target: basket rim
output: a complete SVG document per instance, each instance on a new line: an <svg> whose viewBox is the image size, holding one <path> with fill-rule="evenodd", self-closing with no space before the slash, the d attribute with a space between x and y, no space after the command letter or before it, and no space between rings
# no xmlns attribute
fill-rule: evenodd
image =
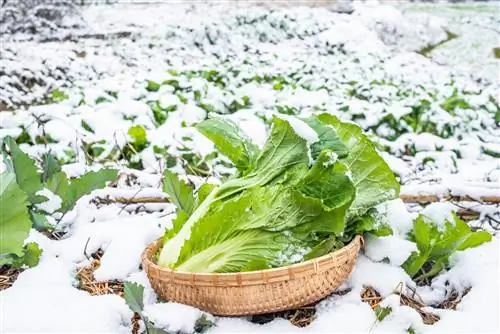
<svg viewBox="0 0 500 334"><path fill-rule="evenodd" d="M343 255L347 249L357 247L358 251L364 244L364 239L362 235L356 235L350 242L343 247L339 249L319 257L302 262L286 266L261 270L243 272L221 273L208 273L194 272L180 271L160 266L154 262L151 258L157 249L163 237L160 237L148 245L141 255L142 263L145 268L156 270L170 275L190 277L192 281L196 277L207 279L223 277L228 278L235 278L239 281L246 278L252 279L257 275L277 274L285 271L289 272L295 269L304 268L312 265L316 267L317 263Z"/></svg>

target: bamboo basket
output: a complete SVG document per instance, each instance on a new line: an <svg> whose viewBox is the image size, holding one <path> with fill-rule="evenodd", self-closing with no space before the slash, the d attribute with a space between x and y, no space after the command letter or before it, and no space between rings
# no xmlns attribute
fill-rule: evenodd
<svg viewBox="0 0 500 334"><path fill-rule="evenodd" d="M313 303L329 295L345 281L353 269L359 251L363 243L362 236L356 236L350 243L341 249L321 257L290 266L265 270L239 273L198 273L180 272L158 266L153 262L153 258L161 246L161 238L150 244L142 254L142 262L152 287L159 296L165 300L171 301L193 306L215 315L226 316L236 316L262 314L296 308Z"/></svg>

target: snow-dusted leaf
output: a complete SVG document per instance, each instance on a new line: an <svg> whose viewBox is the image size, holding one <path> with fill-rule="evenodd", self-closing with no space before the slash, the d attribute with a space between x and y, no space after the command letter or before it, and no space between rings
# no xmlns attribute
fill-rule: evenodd
<svg viewBox="0 0 500 334"><path fill-rule="evenodd" d="M126 281L124 284L124 297L127 304L132 311L136 313L141 313L144 307L143 300L144 290L144 286L134 282Z"/></svg>
<svg viewBox="0 0 500 334"><path fill-rule="evenodd" d="M245 134L238 126L237 124L229 120L220 118L214 118L203 121L197 124L196 128L214 143L218 150L232 161L238 170L244 172L250 169L254 164L257 158L258 148Z"/></svg>
<svg viewBox="0 0 500 334"><path fill-rule="evenodd" d="M94 190L99 189L105 187L106 183L110 181L115 180L117 176L117 171L113 169L100 169L102 170L88 172L79 178L73 179L71 181L68 188L68 192L63 200L63 204L60 211L64 213L72 209L77 201L79 199L83 196L88 194Z"/></svg>
<svg viewBox="0 0 500 334"><path fill-rule="evenodd" d="M341 160L347 164L352 173L352 179L357 189L356 198L350 210L352 216L362 214L371 207L386 201L398 198L400 189L400 185L392 171L384 160L377 152L374 145L363 132L359 126L353 123L342 122L335 116L328 114L321 114L318 117L322 122L333 127L349 151L348 156Z"/></svg>
<svg viewBox="0 0 500 334"><path fill-rule="evenodd" d="M433 222L420 215L415 219L413 231L409 236L410 240L415 242L419 252L413 252L408 259L404 262L402 266L409 275L413 277L420 273L422 268L427 265L431 269L418 277L431 277L437 274L446 267L450 256L457 251L478 246L493 239L491 234L485 231L472 231L468 225L453 213L453 222L449 221L445 221L444 228L440 228Z"/></svg>
<svg viewBox="0 0 500 334"><path fill-rule="evenodd" d="M32 159L18 147L15 141L11 138L6 138L5 142L9 149L14 169L17 182L19 186L28 196L31 203L37 203L44 200L36 195L36 192L42 188L41 178L39 174L34 160Z"/></svg>

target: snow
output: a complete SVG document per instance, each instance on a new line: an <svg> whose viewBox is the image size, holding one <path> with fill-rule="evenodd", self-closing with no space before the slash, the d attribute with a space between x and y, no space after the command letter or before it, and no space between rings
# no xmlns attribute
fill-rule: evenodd
<svg viewBox="0 0 500 334"><path fill-rule="evenodd" d="M400 238L395 236L378 237L368 236L365 245L365 253L372 261L379 262L387 259L391 265L399 266L403 264L406 259L410 256L413 251L417 251L416 245L412 242Z"/></svg>
<svg viewBox="0 0 500 334"><path fill-rule="evenodd" d="M498 125L493 117L498 111L498 61L488 54L497 43L495 8L485 12L434 8L432 15L415 7L396 8L385 4L355 2L353 15L332 11L333 7L284 6L276 9L242 3L228 11L227 7L204 4L106 5L83 7L75 28L62 21L50 29L56 32L5 34L0 65L0 139L11 135L19 140L21 149L36 159L49 150L63 162L62 170L72 177L107 166L119 169L121 175L116 185L100 189L79 200L75 208L59 221L48 214L47 218L63 236L58 241L32 229L26 242L37 242L43 251L39 265L23 271L12 287L0 292L2 304L1 332L57 332L130 333L132 313L118 295L91 296L78 288L74 272L90 263L89 256L100 249L104 251L94 279L132 281L144 285L145 315L158 326L170 331L192 332L201 311L192 307L159 300L140 264L141 253L148 244L162 236L174 216L175 206L170 203L115 204L115 199L168 198L161 190L161 172L167 167L181 174L193 174L189 166L203 170L197 175L182 175L197 187L204 183L219 184L224 177L235 173L225 157L215 156L214 144L195 129L197 123L214 115L234 120L251 140L262 148L268 135L273 114L289 122L296 133L310 144L318 141L318 134L298 118L325 112L360 125L367 132L401 182L401 195L436 194L443 201L423 206L406 204L398 199L378 206L378 222L391 225L394 235L383 237L368 236L355 268L342 287L351 291L344 295L331 295L316 306L316 319L306 328L297 328L281 317L261 326L244 318L214 317L216 324L208 333L339 332L405 333L410 326L418 333L498 332L498 235L490 243L454 254L449 267L417 292L429 306L444 300L451 292L473 287L454 310L431 309L442 318L435 325L425 325L414 309L400 305L394 289L416 285L400 266L417 246L406 239L419 212L440 224L460 207L444 202L448 196L499 196L499 160L486 152L499 150ZM496 232L499 226L487 217L500 218L497 205L467 201L458 205L481 213L470 225ZM375 288L384 298L381 305L390 305L393 311L380 323L369 305L361 301L360 293L366 285ZM108 33L131 32L130 38L77 38L68 41L40 42L45 38L84 33ZM136 154L128 131L135 124L145 128L148 146ZM444 28L461 36L432 51L428 58L414 52L444 39ZM49 199L37 206L50 214L60 207L62 200L46 189L38 192ZM471 107L459 106L450 112L442 107L455 93ZM165 83L155 92L146 89L148 79L161 84L166 80L178 80L179 88ZM70 98L60 102L47 99L56 87L65 92ZM0 173L8 167L0 161ZM28 28L33 22L19 21Z"/></svg>
<svg viewBox="0 0 500 334"><path fill-rule="evenodd" d="M166 303L159 303L146 305L144 309L144 314L157 328L161 328L167 331L172 332L190 333L194 332L195 324L198 319L203 315L208 316L209 320L214 318L196 308L177 303L169 302Z"/></svg>
<svg viewBox="0 0 500 334"><path fill-rule="evenodd" d="M87 293L74 287L74 278L66 263L62 260L55 258L42 259L37 267L21 273L11 288L0 292L0 299L5 307L2 307L2 320L0 326L3 333L20 332L44 332L59 333L82 332L102 332L127 333L127 329L130 325L132 314L121 297L114 295L91 296ZM54 315L57 315L57 326L54 322Z"/></svg>
<svg viewBox="0 0 500 334"><path fill-rule="evenodd" d="M47 201L37 204L36 205L38 208L44 211L49 214L54 212L61 208L62 203L62 199L51 191L45 188L36 192L36 194L37 195L43 196L47 198Z"/></svg>
<svg viewBox="0 0 500 334"><path fill-rule="evenodd" d="M498 239L494 239L492 242L484 244L478 247L459 252L452 258L452 268L448 271L441 274L433 280L430 291L419 293L426 301L436 300L445 293L453 290L462 291L467 288L471 287L470 292L465 296L457 307L457 311L445 310L437 310L437 314L441 317L440 321L428 329L428 333L441 333L455 328L461 332L492 332L499 328L497 315L500 309L498 297L500 291L497 283L499 278L498 262L500 250ZM479 309L477 305L482 305Z"/></svg>

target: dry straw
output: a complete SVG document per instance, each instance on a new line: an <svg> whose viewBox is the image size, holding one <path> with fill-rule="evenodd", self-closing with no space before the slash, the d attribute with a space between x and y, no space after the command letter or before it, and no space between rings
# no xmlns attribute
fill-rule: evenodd
<svg viewBox="0 0 500 334"><path fill-rule="evenodd" d="M321 257L297 264L285 267L258 271L239 273L198 273L180 272L158 266L153 261L154 256L158 251L162 243L161 238L149 245L142 255L143 266L155 291L165 300L172 301L197 307L214 315L229 316L236 316L262 314L297 308L306 305L311 304L329 295L347 279L353 268L363 241L361 236L356 236L350 243L341 249Z"/></svg>

